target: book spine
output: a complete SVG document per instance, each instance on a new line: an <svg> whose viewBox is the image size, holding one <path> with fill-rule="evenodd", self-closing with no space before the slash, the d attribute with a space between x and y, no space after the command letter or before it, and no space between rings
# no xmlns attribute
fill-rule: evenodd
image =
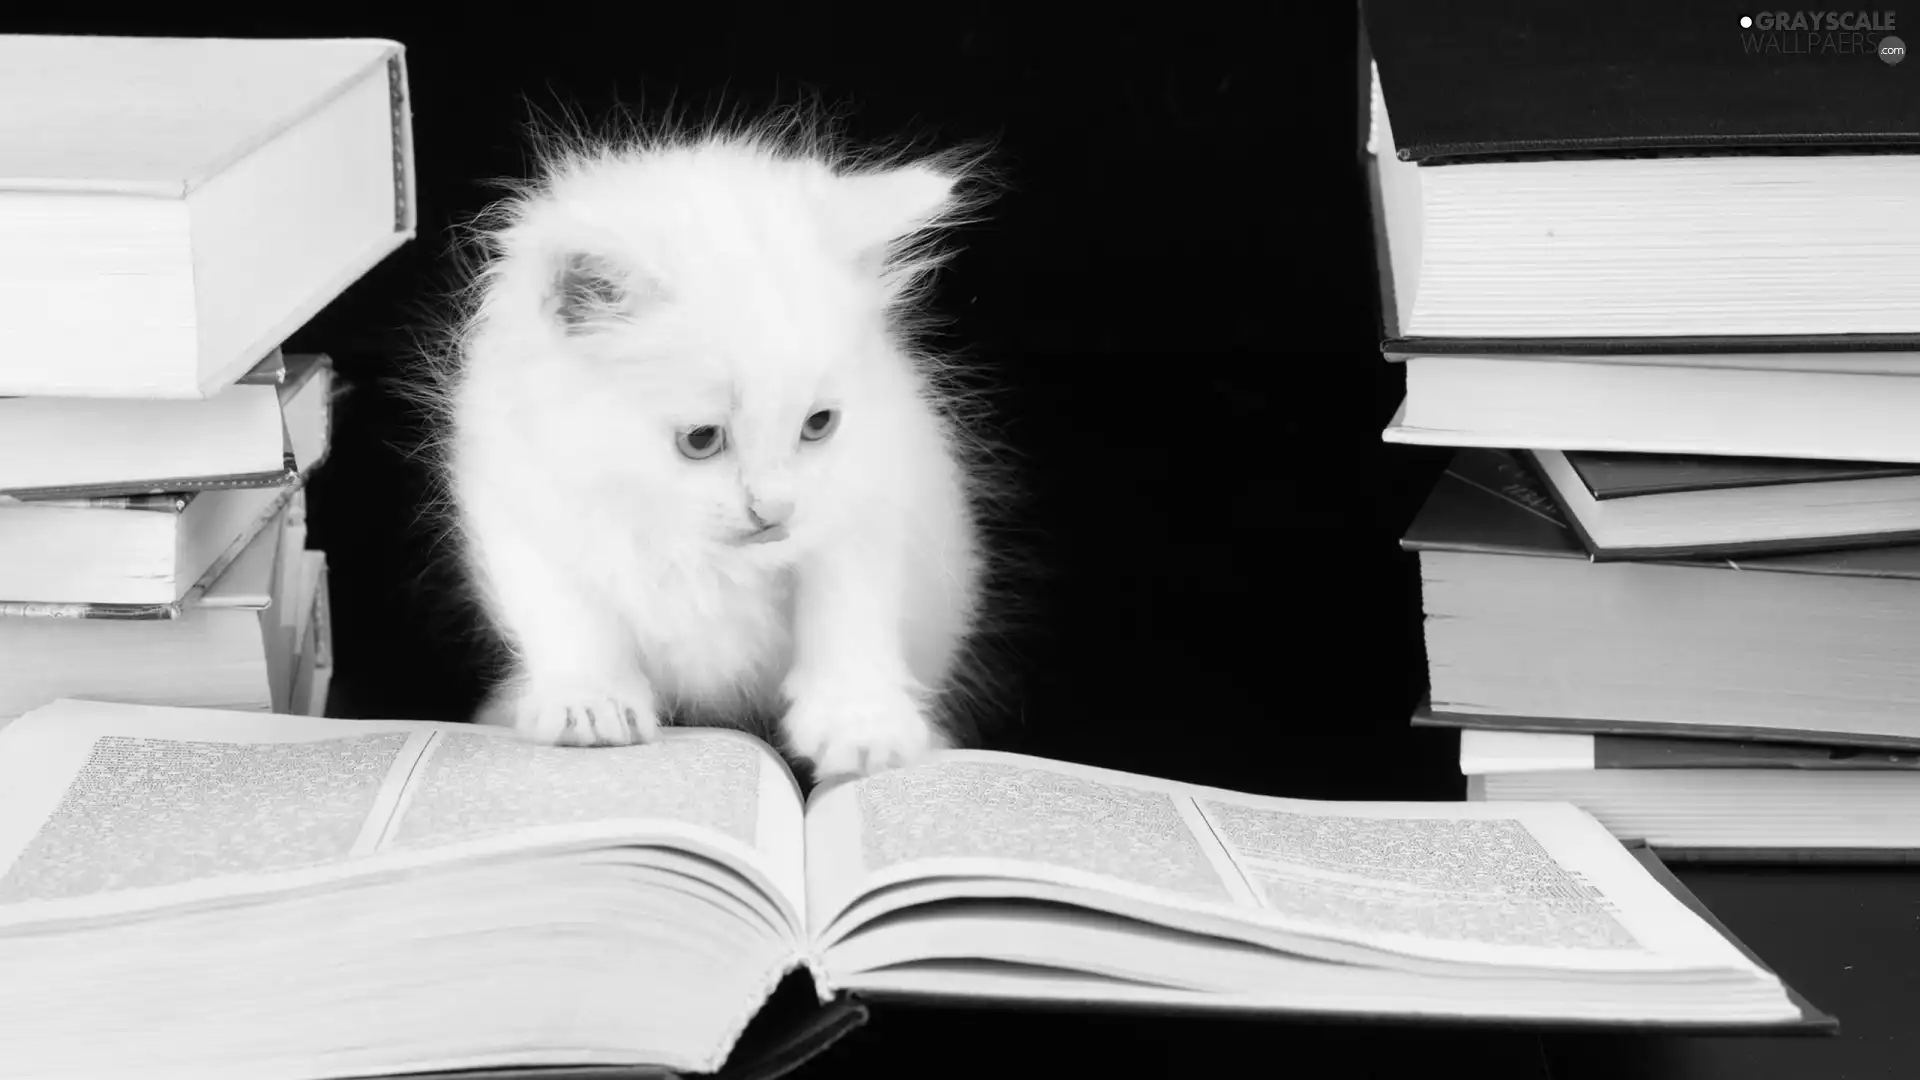
<svg viewBox="0 0 1920 1080"><path fill-rule="evenodd" d="M387 60L391 108L391 141L395 195L394 232L411 235L416 229L417 213L413 196L410 105L404 51L397 49Z"/></svg>
<svg viewBox="0 0 1920 1080"><path fill-rule="evenodd" d="M107 484L62 488L22 489L0 494L0 505L25 505L93 509L181 511L185 506L184 495L206 491L267 487L293 482L299 475L293 456L289 452L280 471L215 478L202 477L161 479L133 485Z"/></svg>
<svg viewBox="0 0 1920 1080"><path fill-rule="evenodd" d="M78 493L89 489L41 489L41 491L15 492L0 494L0 506L151 512L178 514L184 511L194 495L194 490L165 489L147 492L89 496ZM235 484L236 487L255 485Z"/></svg>
<svg viewBox="0 0 1920 1080"><path fill-rule="evenodd" d="M0 601L0 618L46 618L136 621L168 620L179 618L186 603L144 605L43 602Z"/></svg>

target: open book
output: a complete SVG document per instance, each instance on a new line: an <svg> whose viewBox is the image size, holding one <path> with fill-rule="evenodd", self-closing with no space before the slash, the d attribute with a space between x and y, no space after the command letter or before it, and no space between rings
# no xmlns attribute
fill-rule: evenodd
<svg viewBox="0 0 1920 1080"><path fill-rule="evenodd" d="M488 1068L627 1064L694 1072L717 1071L783 976L804 971L821 1002L885 995L1269 1012L1776 1029L1831 1024L1669 890L1594 820L1566 804L1335 804L1248 796L1003 753L950 751L926 764L819 789L804 805L791 773L767 745L731 730L670 730L650 746L590 750L533 746L500 729L444 724L303 718L63 701L25 715L0 733L0 1035L10 1076L340 1077Z"/></svg>

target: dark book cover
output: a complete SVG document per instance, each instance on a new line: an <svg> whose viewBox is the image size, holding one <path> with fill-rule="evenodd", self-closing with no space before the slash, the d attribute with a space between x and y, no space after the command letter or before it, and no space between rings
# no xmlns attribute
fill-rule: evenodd
<svg viewBox="0 0 1920 1080"><path fill-rule="evenodd" d="M1601 733L1593 736L1594 769L1778 769L1832 771L1920 771L1920 752L1798 743L1778 743L1657 736L1625 736Z"/></svg>
<svg viewBox="0 0 1920 1080"><path fill-rule="evenodd" d="M1797 553L1849 551L1873 547L1910 545L1920 542L1920 530L1905 530L1883 533L1844 533L1699 544L1634 547L1610 547L1599 542L1574 506L1578 505L1558 485L1533 451L1518 451L1513 457L1525 465L1540 489L1558 501L1565 522L1593 561L1663 561L1712 558L1749 560L1753 558Z"/></svg>
<svg viewBox="0 0 1920 1080"><path fill-rule="evenodd" d="M1402 363L1428 356L1534 357L1576 359L1603 362L1616 358L1754 355L1818 355L1835 356L1894 353L1914 354L1920 347L1920 334L1886 334L1702 336L1566 337L1511 337L1489 338L1463 337L1404 337L1394 334L1382 340L1382 354L1389 362ZM1854 370L1844 363L1834 363L1835 370L1843 372Z"/></svg>
<svg viewBox="0 0 1920 1080"><path fill-rule="evenodd" d="M284 355L281 349L275 349L251 369L236 380L236 384L251 385L281 385L286 381L288 373Z"/></svg>
<svg viewBox="0 0 1920 1080"><path fill-rule="evenodd" d="M1363 0L1366 33L1393 114L1397 145L1402 158L1427 164L1544 154L1592 156L1669 151L1702 153L1920 151L1920 94L1912 90L1910 64L1886 62L1878 52L1883 38L1920 38L1920 23L1888 8L1766 13L1724 5L1673 4L1664 0L1632 0L1582 5L1521 0Z"/></svg>
<svg viewBox="0 0 1920 1080"><path fill-rule="evenodd" d="M1423 356L1514 356L1572 357L1781 354L1911 353L1920 348L1920 334L1763 335L1719 336L1551 337L1403 337L1390 333L1381 344L1382 353L1392 362L1403 362Z"/></svg>
<svg viewBox="0 0 1920 1080"><path fill-rule="evenodd" d="M1575 451L1568 451L1563 454L1596 501L1689 492L1901 477L1920 476L1920 466L1902 464Z"/></svg>
<svg viewBox="0 0 1920 1080"><path fill-rule="evenodd" d="M1727 740L1763 743L1816 744L1833 747L1854 747L1870 751L1920 752L1920 736L1906 736L1750 726L1568 717L1539 717L1436 710L1425 700L1416 709L1410 721L1414 726L1501 731L1528 731L1545 733L1611 735L1634 739L1662 737L1691 740Z"/></svg>
<svg viewBox="0 0 1920 1080"><path fill-rule="evenodd" d="M1473 448L1460 451L1441 477L1402 540L1402 549L1469 552L1535 557L1593 559L1589 551L1545 486L1517 454L1502 450ZM1659 563L1706 568L1914 580L1920 580L1920 545L1905 545L1743 557L1737 563L1723 558L1661 558Z"/></svg>

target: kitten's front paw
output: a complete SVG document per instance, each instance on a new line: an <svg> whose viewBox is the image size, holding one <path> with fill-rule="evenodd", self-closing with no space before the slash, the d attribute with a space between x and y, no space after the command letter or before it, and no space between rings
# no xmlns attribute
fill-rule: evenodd
<svg viewBox="0 0 1920 1080"><path fill-rule="evenodd" d="M611 690L599 687L532 687L515 702L512 724L522 736L550 745L594 747L599 746L623 746L652 741L658 733L659 724L651 692L646 687Z"/></svg>
<svg viewBox="0 0 1920 1080"><path fill-rule="evenodd" d="M906 688L797 676L788 680L786 691L791 704L782 723L791 751L809 760L818 779L851 774L864 775L912 763L945 746L947 741Z"/></svg>

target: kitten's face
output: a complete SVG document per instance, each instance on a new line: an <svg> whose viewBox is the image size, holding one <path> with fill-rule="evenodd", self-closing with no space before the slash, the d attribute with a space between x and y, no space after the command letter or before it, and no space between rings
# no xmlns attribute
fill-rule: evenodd
<svg viewBox="0 0 1920 1080"><path fill-rule="evenodd" d="M881 310L816 283L781 295L699 296L683 290L671 311L663 309L643 325L603 335L586 358L593 403L578 417L579 437L591 442L619 502L630 506L647 535L684 551L692 546L755 566L784 564L846 522L843 510L871 470L876 411L887 406L870 359L885 337Z"/></svg>
<svg viewBox="0 0 1920 1080"><path fill-rule="evenodd" d="M650 542L684 555L720 552L758 566L783 564L837 529L859 526L847 519L869 477L890 467L891 426L913 392L891 367L881 252L944 207L953 181L921 168L839 177L815 164L771 165L721 148L671 154L580 175L566 182L518 234L531 262L544 266L547 327L567 383L543 401L542 422Z"/></svg>

